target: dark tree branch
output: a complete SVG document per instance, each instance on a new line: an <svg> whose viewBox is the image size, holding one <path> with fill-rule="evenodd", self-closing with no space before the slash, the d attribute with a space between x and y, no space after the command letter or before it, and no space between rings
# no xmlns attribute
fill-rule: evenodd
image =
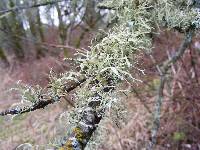
<svg viewBox="0 0 200 150"><path fill-rule="evenodd" d="M100 104L101 99L102 101L102 97L100 96L95 96L95 100L88 104L88 106L83 110L82 117L81 121L74 127L71 134L64 143L61 147L60 150L72 150L70 149L77 150L83 150L86 146L95 130L96 130L97 125L99 124L102 118L102 117L101 113L97 112L96 107L98 107ZM104 111L103 109L102 111Z"/></svg>
<svg viewBox="0 0 200 150"><path fill-rule="evenodd" d="M9 9L3 10L0 11L0 16L1 16L7 13L12 12L13 12L26 9L34 8L48 5L52 5L56 3L62 2L63 1L67 1L65 0L58 0L54 1L55 0L51 1L50 1L42 3L32 5L28 6L22 6L14 7Z"/></svg>
<svg viewBox="0 0 200 150"><path fill-rule="evenodd" d="M97 8L102 9L113 10L117 9L114 7L110 7L102 5L98 5Z"/></svg>
<svg viewBox="0 0 200 150"><path fill-rule="evenodd" d="M105 109L99 110L97 109L101 103L102 99L102 98L97 92L94 96L94 100L89 103L83 110L82 117L81 119L73 129L71 134L64 143L60 149L61 150L84 150L92 135L96 129L102 118L102 115L105 111ZM107 92L111 92L115 89L105 87L103 90L105 93Z"/></svg>
<svg viewBox="0 0 200 150"><path fill-rule="evenodd" d="M32 105L32 106L27 107L23 108L17 108L11 109L1 112L0 111L0 116L11 115L22 114L27 112L36 111L34 110L45 108L47 105L52 104L60 100L61 97L60 96L56 96L53 98L51 98L47 100L40 100ZM64 91L67 93L71 92L73 90L79 86L87 80L85 79L83 79L78 82L73 83L70 85L64 87L63 90Z"/></svg>

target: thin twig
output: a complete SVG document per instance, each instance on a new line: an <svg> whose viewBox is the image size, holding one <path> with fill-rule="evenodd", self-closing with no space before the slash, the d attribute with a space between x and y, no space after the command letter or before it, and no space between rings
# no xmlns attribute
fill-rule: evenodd
<svg viewBox="0 0 200 150"><path fill-rule="evenodd" d="M13 12L26 9L34 8L48 5L52 5L56 3L58 3L66 0L58 0L56 1L50 1L42 3L32 5L28 6L23 6L13 7L9 9L3 10L0 11L0 16L2 16L6 14L6 13Z"/></svg>
<svg viewBox="0 0 200 150"><path fill-rule="evenodd" d="M147 149L149 150L153 150L155 145L157 141L157 133L159 129L160 125L160 121L161 109L164 95L163 94L163 90L165 85L166 79L166 75L168 71L170 68L171 64L175 63L181 58L185 51L192 41L193 33L193 31L191 30L189 30L186 35L184 40L183 41L181 45L173 57L170 59L164 62L161 68L160 77L160 83L158 89L158 94L157 96L155 109L154 118L151 141L148 146Z"/></svg>
<svg viewBox="0 0 200 150"><path fill-rule="evenodd" d="M182 93L183 97L185 97L185 94L183 90L183 87L180 81L177 80L177 77L178 76L180 71L181 71L181 67L178 68L176 72L176 70L174 64L171 65L172 72L175 77L174 76L174 81L173 85L174 83L172 90L172 91L171 93L173 98L174 92L176 81L178 82L177 83ZM167 51L168 59L171 59L171 56L168 50Z"/></svg>

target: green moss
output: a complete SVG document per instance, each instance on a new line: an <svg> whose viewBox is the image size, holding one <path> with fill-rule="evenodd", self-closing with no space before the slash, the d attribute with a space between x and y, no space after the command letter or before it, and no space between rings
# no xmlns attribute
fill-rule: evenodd
<svg viewBox="0 0 200 150"><path fill-rule="evenodd" d="M174 132L173 136L173 140L178 141L184 140L186 137L185 133L183 132Z"/></svg>
<svg viewBox="0 0 200 150"><path fill-rule="evenodd" d="M64 57L67 58L69 57L69 50L66 48L64 48L63 52L64 50Z"/></svg>
<svg viewBox="0 0 200 150"><path fill-rule="evenodd" d="M157 90L160 83L160 79L156 78L158 79L153 79L152 81L147 84L149 85L145 85L143 89L142 87L140 91L143 92L144 90L150 94L154 94L156 90Z"/></svg>
<svg viewBox="0 0 200 150"><path fill-rule="evenodd" d="M1 59L5 60L6 58L5 53L4 55L3 49L0 48L0 59Z"/></svg>
<svg viewBox="0 0 200 150"><path fill-rule="evenodd" d="M157 89L159 87L160 83L160 79L154 79L152 83L152 85L153 89Z"/></svg>

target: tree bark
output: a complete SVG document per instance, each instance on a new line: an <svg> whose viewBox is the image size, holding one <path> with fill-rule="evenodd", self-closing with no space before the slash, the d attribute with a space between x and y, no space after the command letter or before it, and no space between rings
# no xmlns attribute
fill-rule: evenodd
<svg viewBox="0 0 200 150"><path fill-rule="evenodd" d="M36 9L29 11L31 10L27 10L26 13L28 17L29 27L30 25L30 30L35 42L39 43L40 41L43 42L44 42L44 36L43 32L42 25L40 18L39 10L38 8L34 8ZM35 47L34 45L36 52L36 58L38 58L38 59L44 56L44 51L42 50L44 50L41 46L40 44L35 44ZM36 3L37 3L37 1L33 1Z"/></svg>
<svg viewBox="0 0 200 150"><path fill-rule="evenodd" d="M60 40L62 45L66 45L67 33L68 26L66 25L65 24L63 20L62 14L58 3L55 4L55 5L58 15L59 24L58 28L59 30L59 34ZM68 53L68 49L66 48L63 49L65 57L67 57Z"/></svg>
<svg viewBox="0 0 200 150"><path fill-rule="evenodd" d="M2 48L0 46L0 66L4 67L2 68L7 68L9 65L9 63L5 54Z"/></svg>
<svg viewBox="0 0 200 150"><path fill-rule="evenodd" d="M83 110L82 120L78 123L76 127L74 127L71 134L60 149L58 150L83 150L89 141L92 135L96 129L97 125L99 124L102 117L101 115L98 115L98 113L95 109L96 106L99 105L99 99L95 102L97 103L93 103L91 107L90 103L87 108Z"/></svg>
<svg viewBox="0 0 200 150"><path fill-rule="evenodd" d="M102 98L97 92L94 96L92 101L90 102L89 103L83 111L82 116L82 118L78 124L72 129L72 133L71 134L65 142L60 148L59 150L84 150L92 135L96 129L102 118L103 117L102 114L104 114L105 110L105 109L98 110L97 108L100 106L102 99ZM106 86L103 90L103 92L110 92L115 89L111 87L108 88Z"/></svg>

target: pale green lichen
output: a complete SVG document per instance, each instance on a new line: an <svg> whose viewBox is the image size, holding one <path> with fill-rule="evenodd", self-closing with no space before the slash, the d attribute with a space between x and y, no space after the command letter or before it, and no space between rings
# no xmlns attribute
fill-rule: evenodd
<svg viewBox="0 0 200 150"><path fill-rule="evenodd" d="M41 97L43 94L44 93L43 88L38 85L34 87L21 83L21 81L18 81L15 88L12 88L11 91L16 91L20 94L21 98L21 103L35 103L39 100L43 98Z"/></svg>
<svg viewBox="0 0 200 150"><path fill-rule="evenodd" d="M187 0L116 0L110 0L100 4L114 9L115 13L114 17L118 18L117 24L104 35L104 38L97 43L92 43L89 51L82 52L78 52L75 60L79 67L79 71L74 71L65 73L58 75L51 74L50 79L49 88L46 95L53 96L59 96L64 94L63 88L68 81L77 81L80 76L88 80L82 85L83 87L78 89L75 95L75 107L71 111L70 118L67 123L71 126L79 122L83 113L84 108L88 106L88 104L99 97L101 97L101 103L95 108L98 113L102 113L101 116L107 116L108 112L113 112L113 121L117 121L119 114L123 112L123 106L117 98L112 95L116 93L112 90L105 92L105 88L109 87L115 89L121 81L130 82L135 82L142 81L135 75L130 73L130 70L134 70L143 74L144 74L144 70L140 69L136 64L138 60L138 54L142 51L150 51L152 47L152 40L151 35L156 31L157 27L165 27L169 29L178 28L184 31L193 26L197 28L199 23L199 14L197 9L193 7L191 1ZM31 101L38 98L38 96L34 97L29 97ZM111 111L102 111L103 110L109 110ZM29 98L27 95L25 99Z"/></svg>
<svg viewBox="0 0 200 150"><path fill-rule="evenodd" d="M195 8L192 8L191 4L192 4L190 0L181 0L177 1L171 0L158 0L158 1L155 8L155 17L156 22L160 25L167 26L165 27L172 28L177 27L183 29L183 30L187 29L195 22L199 19L198 12Z"/></svg>

